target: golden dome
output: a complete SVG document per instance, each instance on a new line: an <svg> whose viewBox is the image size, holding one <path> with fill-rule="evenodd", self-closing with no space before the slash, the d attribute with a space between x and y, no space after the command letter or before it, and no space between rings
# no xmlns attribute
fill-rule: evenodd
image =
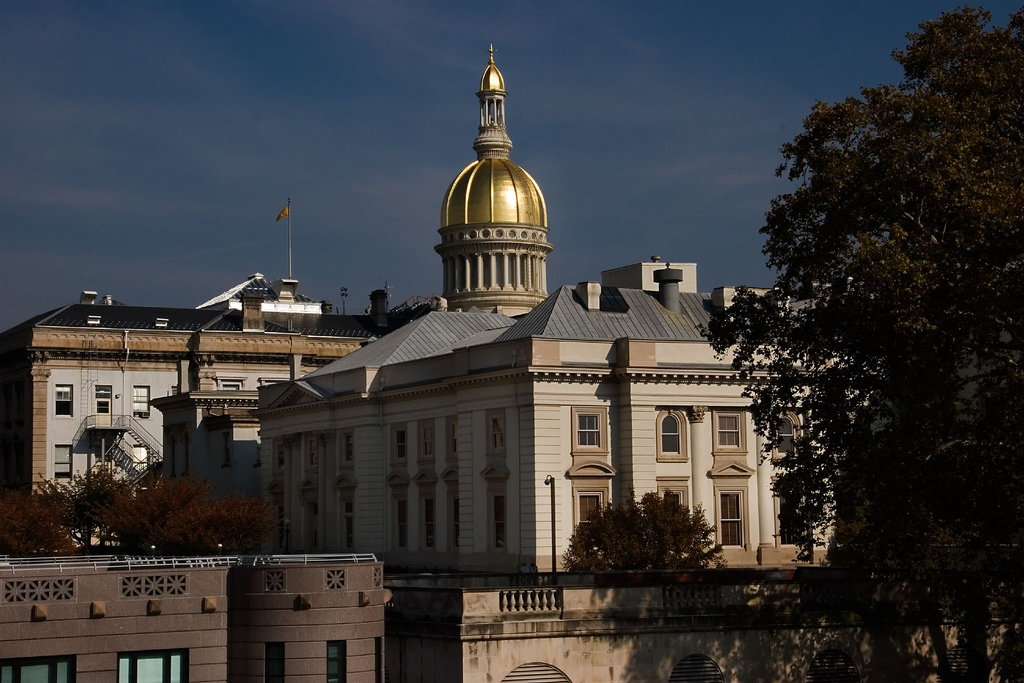
<svg viewBox="0 0 1024 683"><path fill-rule="evenodd" d="M487 158L477 160L470 164L453 180L446 193L442 206L440 223L442 228L453 225L490 222L527 224L546 227L546 207L543 195L537 183L523 168L505 158Z"/></svg>
<svg viewBox="0 0 1024 683"><path fill-rule="evenodd" d="M490 59L481 77L479 89L480 92L487 91L505 91L504 78L496 66L493 59L493 46L490 47Z"/></svg>

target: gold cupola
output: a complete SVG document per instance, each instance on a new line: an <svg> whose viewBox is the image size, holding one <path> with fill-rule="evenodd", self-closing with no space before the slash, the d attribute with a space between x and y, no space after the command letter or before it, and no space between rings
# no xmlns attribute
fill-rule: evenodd
<svg viewBox="0 0 1024 683"><path fill-rule="evenodd" d="M512 144L506 129L505 100L507 96L504 79L494 60L494 50L492 45L489 60L481 77L478 95L480 107L478 134L473 145L478 158L459 173L449 186L442 203L440 221L441 243L434 248L442 257L444 294L452 310L473 308L515 315L529 311L546 297L546 258L553 248L547 240L547 208L538 183L522 168L509 159Z"/></svg>

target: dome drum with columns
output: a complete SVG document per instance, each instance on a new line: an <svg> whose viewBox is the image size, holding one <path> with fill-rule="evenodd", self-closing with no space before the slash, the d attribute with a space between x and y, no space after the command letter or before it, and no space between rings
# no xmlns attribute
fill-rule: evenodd
<svg viewBox="0 0 1024 683"><path fill-rule="evenodd" d="M441 209L441 243L434 248L442 258L444 295L451 309L476 309L514 315L529 311L546 298L546 260L553 247L548 241L546 205L540 187L526 171L508 158L512 145L505 127L505 101L504 79L494 63L492 49L491 58L482 75L478 95L480 103L480 126L474 145L478 158L459 173L448 188Z"/></svg>

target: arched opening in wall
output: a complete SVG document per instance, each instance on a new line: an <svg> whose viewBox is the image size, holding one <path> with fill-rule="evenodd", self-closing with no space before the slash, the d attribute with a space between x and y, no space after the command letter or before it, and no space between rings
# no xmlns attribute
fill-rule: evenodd
<svg viewBox="0 0 1024 683"><path fill-rule="evenodd" d="M533 662L518 666L502 679L502 683L571 683L570 679L561 671L555 667L545 663Z"/></svg>
<svg viewBox="0 0 1024 683"><path fill-rule="evenodd" d="M983 683L989 680L989 668L984 656L974 650L964 646L958 645L948 650L940 662L937 679L938 683Z"/></svg>
<svg viewBox="0 0 1024 683"><path fill-rule="evenodd" d="M835 649L829 649L821 652L815 657L807 674L806 683L859 683L861 679L857 668L851 657L843 651Z"/></svg>
<svg viewBox="0 0 1024 683"><path fill-rule="evenodd" d="M669 683L723 683L724 679L721 671L717 664L710 658L699 654L691 654L681 660L677 663L670 676Z"/></svg>

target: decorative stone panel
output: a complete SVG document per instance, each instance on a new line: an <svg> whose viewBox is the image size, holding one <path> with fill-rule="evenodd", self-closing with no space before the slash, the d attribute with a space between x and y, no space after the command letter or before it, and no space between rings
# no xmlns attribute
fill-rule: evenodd
<svg viewBox="0 0 1024 683"><path fill-rule="evenodd" d="M57 579L9 579L3 581L2 600L9 603L32 602L70 601L75 600L75 580L71 578L61 578Z"/></svg>
<svg viewBox="0 0 1024 683"><path fill-rule="evenodd" d="M264 592L283 592L285 589L285 570L266 570L264 573Z"/></svg>
<svg viewBox="0 0 1024 683"><path fill-rule="evenodd" d="M325 571L325 585L328 590L341 590L345 589L345 569L329 569Z"/></svg>
<svg viewBox="0 0 1024 683"><path fill-rule="evenodd" d="M718 588L714 585L688 584L671 584L662 587L663 606L668 610L683 609L696 609L717 606L719 601Z"/></svg>
<svg viewBox="0 0 1024 683"><path fill-rule="evenodd" d="M121 597L149 597L172 596L183 596L188 594L187 575L182 573L166 574L144 575L122 575L121 580Z"/></svg>

